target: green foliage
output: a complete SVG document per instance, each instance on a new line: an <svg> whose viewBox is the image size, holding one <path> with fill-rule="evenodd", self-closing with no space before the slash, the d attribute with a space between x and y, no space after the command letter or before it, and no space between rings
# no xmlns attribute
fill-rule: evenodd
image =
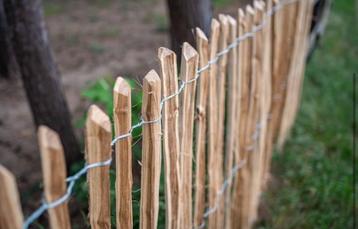
<svg viewBox="0 0 358 229"><path fill-rule="evenodd" d="M351 145L352 137L351 124L353 119L352 114L352 80L353 72L357 72L355 63L358 58L357 40L358 34L357 27L353 26L354 16L353 0L334 1L334 3L328 26L320 47L316 51L307 67L302 98L302 103L292 135L285 147L283 153L275 153L273 160L273 175L278 184L265 194L265 201L270 214L258 223L258 228L353 228L353 218L352 210L354 206L352 199L353 188L352 169L352 152Z"/></svg>

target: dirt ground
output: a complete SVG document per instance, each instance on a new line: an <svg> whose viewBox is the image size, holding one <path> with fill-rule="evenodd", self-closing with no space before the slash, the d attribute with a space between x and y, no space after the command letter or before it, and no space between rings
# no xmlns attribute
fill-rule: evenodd
<svg viewBox="0 0 358 229"><path fill-rule="evenodd" d="M71 110L73 114L73 122L79 119L87 109L89 103L80 97L81 91L97 79L110 75L114 77L118 75L129 77L142 78L151 68L158 69L157 52L158 48L162 46L169 47L165 1L161 0L123 1L100 0L81 1L45 1L44 6L49 37L62 77L63 87ZM21 200L25 215L27 215L38 206L41 198L41 167L36 136L30 110L20 80L15 80L9 81L0 80L0 163L6 167L15 174L21 195ZM233 16L238 6L233 5L226 10L221 8L220 12L231 12ZM82 139L82 130L77 129L78 137Z"/></svg>

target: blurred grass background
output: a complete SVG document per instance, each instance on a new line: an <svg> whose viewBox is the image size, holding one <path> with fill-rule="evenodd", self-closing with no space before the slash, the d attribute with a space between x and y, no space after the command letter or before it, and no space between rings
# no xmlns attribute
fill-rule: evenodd
<svg viewBox="0 0 358 229"><path fill-rule="evenodd" d="M260 212L260 218L256 228L353 228L353 203L352 142L352 126L353 118L352 113L353 73L357 71L358 52L357 7L354 0L334 0L326 32L307 66L302 96L302 101L295 125L282 153L275 152L272 167L272 181L268 190L264 195ZM110 115L112 103L111 89L114 81L106 80L100 80L81 94L91 101L102 104ZM133 194L135 226L138 226L139 191ZM86 185L84 181L78 188L76 197L86 203ZM161 206L159 224L159 228L164 228L164 198L161 198ZM215 0L215 6L224 7L233 0ZM135 159L140 161L140 148L137 144L133 150ZM140 104L140 95L135 93L133 104ZM133 112L136 122L139 117L139 108L137 112ZM72 170L77 171L81 165L77 166ZM160 197L165 197L162 188Z"/></svg>

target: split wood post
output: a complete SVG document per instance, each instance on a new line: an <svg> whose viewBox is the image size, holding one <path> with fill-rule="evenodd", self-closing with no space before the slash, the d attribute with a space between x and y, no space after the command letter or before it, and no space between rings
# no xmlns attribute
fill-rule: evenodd
<svg viewBox="0 0 358 229"><path fill-rule="evenodd" d="M298 66L296 76L297 74L298 82L298 86L294 88L297 90L294 94L293 103L290 116L290 120L288 122L288 130L291 129L291 128L294 123L297 113L299 106L302 90L303 85L306 62L306 61L309 45L309 37L308 35L310 31L310 29L313 13L314 5L314 1L312 0L304 0L307 1L307 2L305 14L304 26L304 30L302 36L303 41L302 42L302 49L300 49L300 55L299 53L300 58L298 62Z"/></svg>
<svg viewBox="0 0 358 229"><path fill-rule="evenodd" d="M66 167L64 155L64 151L62 146L61 141L57 133L45 126L40 126L38 130L39 148L40 148L41 156L42 169L44 184L44 190L45 198L48 203L52 202L60 198L66 194ZM48 209L49 214L50 226L54 229L71 228L68 208L67 201L62 204L56 207Z"/></svg>
<svg viewBox="0 0 358 229"><path fill-rule="evenodd" d="M195 188L194 215L194 228L198 227L202 224L204 219L203 217L205 209L205 202L206 158L206 143L207 137L206 133L207 129L207 104L208 100L209 78L209 68L208 68L200 73L200 77L198 81L198 88L196 104L196 137L195 135L196 143L196 147ZM200 69L204 68L208 64L209 54L209 45L208 40L203 31L196 27L196 39L197 49L199 53L199 65Z"/></svg>
<svg viewBox="0 0 358 229"><path fill-rule="evenodd" d="M85 127L85 139L86 163L90 164L107 161L111 158L111 140L112 136L110 119L102 110L95 105L91 105L88 111ZM111 228L110 211L110 191L109 166L102 166L88 170L87 179L89 190L89 216L91 228L97 229L98 228Z"/></svg>
<svg viewBox="0 0 358 229"><path fill-rule="evenodd" d="M180 203L179 199L180 187L179 155L180 151L179 132L179 96L174 96L165 102L162 110L163 118L163 138L164 162L166 209L166 229L177 229L179 226ZM163 97L165 98L178 92L177 60L175 52L163 47L158 50L158 55L161 67L161 74Z"/></svg>
<svg viewBox="0 0 358 229"><path fill-rule="evenodd" d="M282 115L280 129L278 135L278 144L279 148L282 148L292 126L297 108L300 95L301 87L303 80L304 71L301 69L304 69L307 50L308 31L307 27L309 27L311 22L312 8L313 3L309 0L298 1L298 14L296 22L296 28L294 44L293 57L292 64L290 68L287 93L283 113Z"/></svg>
<svg viewBox="0 0 358 229"><path fill-rule="evenodd" d="M217 70L217 63L213 62L210 67L209 80L209 103L208 107L209 111L208 116L208 133L209 137L208 148L208 174L209 186L208 191L209 207L211 208L215 207L216 203L216 197L218 188L220 184L217 172L218 172L217 156L216 152L217 132L217 109L218 105L217 100L218 95L217 90L217 84L216 80ZM218 51L220 30L220 23L216 19L212 19L211 25L210 50L210 60L215 60ZM216 229L216 217L213 213L209 216L208 229Z"/></svg>
<svg viewBox="0 0 358 229"><path fill-rule="evenodd" d="M225 127L225 118L226 96L226 84L227 56L227 52L225 54L219 57L218 66L217 82L218 88L218 118L217 135L216 139L217 141L216 145L216 149L218 168L217 174L218 172L219 185L217 188L217 193L218 193L223 183L224 177L224 171L223 167L224 159ZM221 25L220 27L219 52L224 51L227 47L229 29L229 25L226 15L219 14L219 20ZM220 197L218 209L215 214L217 218L217 222L216 228L224 225L224 208L225 198Z"/></svg>
<svg viewBox="0 0 358 229"><path fill-rule="evenodd" d="M262 106L264 105L263 90L267 86L264 75L263 77L264 51L264 44L265 40L264 33L264 29L255 33L254 42L254 50L253 69L254 69L251 82L251 93L252 115L251 130L247 133L249 138L250 146L254 147L252 153L251 151L249 161L251 186L250 197L250 217L249 222L251 228L257 217L257 210L260 196L261 178L260 167L261 163L260 160L261 158L259 149L260 137L264 129L262 128L264 124L261 121L260 113L265 112ZM265 6L263 2L254 1L255 12L254 23L254 27L258 27L262 22L263 24Z"/></svg>
<svg viewBox="0 0 358 229"><path fill-rule="evenodd" d="M263 108L261 112L261 121L262 125L260 133L260 142L259 149L261 160L260 170L261 190L264 190L268 179L268 175L266 171L266 165L268 158L272 156L272 153L268 151L266 143L268 136L268 125L270 121L270 116L269 114L271 106L272 84L272 44L271 46L272 38L272 21L271 16L264 15L265 20L267 24L264 30L264 49L263 72L264 82L263 82L265 86L263 90L263 95L261 98ZM266 6L266 13L272 9L272 1L268 0Z"/></svg>
<svg viewBox="0 0 358 229"><path fill-rule="evenodd" d="M133 228L132 199L132 182L133 184L132 175L132 135L116 142L115 146L116 168L116 218L117 228L124 229L129 229ZM115 135L118 136L128 134L131 129L131 87L122 77L118 77L114 86L113 93L113 118L115 129Z"/></svg>
<svg viewBox="0 0 358 229"><path fill-rule="evenodd" d="M189 43L185 42L183 45L182 52L181 66L180 77L183 82L187 82L181 97L182 105L179 111L180 113L180 125L182 128L180 133L181 147L180 153L181 179L181 187L182 187L180 200L181 204L182 218L180 224L180 228L192 228L192 179L193 145L194 115L195 101L196 83L195 79L198 65L198 54L194 48Z"/></svg>
<svg viewBox="0 0 358 229"><path fill-rule="evenodd" d="M297 15L297 3L293 3L284 6L272 16L273 35L272 46L272 98L270 114L270 120L268 128L267 151L271 151L279 130L281 117L286 94L286 87L289 68L291 64L294 35L295 35L295 22ZM280 0L273 0L274 7L280 4Z"/></svg>
<svg viewBox="0 0 358 229"><path fill-rule="evenodd" d="M5 229L10 228L17 229L21 229L23 224L23 215L21 207L20 202L19 194L14 175L4 167L0 165L0 205L0 228Z"/></svg>
<svg viewBox="0 0 358 229"><path fill-rule="evenodd" d="M237 135L236 139L235 152L235 164L237 165L246 159L243 154L243 150L242 146L244 143L244 133L246 121L245 117L248 107L248 79L245 74L246 70L245 62L247 57L245 55L247 47L248 41L244 40L239 43L237 47L237 57L238 85L239 89L238 90L237 113L238 115L236 121ZM231 206L231 228L239 228L239 220L241 205L242 194L243 188L242 190L243 169L240 169L235 177L234 182L234 186L232 194L233 198ZM246 25L246 19L244 10L240 8L238 11L237 24L238 28L237 29L238 37L242 37L245 33Z"/></svg>
<svg viewBox="0 0 358 229"><path fill-rule="evenodd" d="M140 216L140 229L156 229L158 220L159 202L160 170L161 172L161 118L160 120L161 82L159 76L153 69L144 77L143 84L143 94L142 117L144 121L143 130L142 155L141 184Z"/></svg>
<svg viewBox="0 0 358 229"><path fill-rule="evenodd" d="M252 156L255 145L253 144L252 137L254 133L255 129L255 125L257 121L255 116L255 112L256 108L254 103L256 99L254 98L256 85L257 84L253 83L257 81L254 78L255 74L254 63L254 52L255 48L254 43L254 37L248 39L245 48L245 63L244 72L244 83L243 87L247 87L245 96L244 100L247 106L243 108L248 113L243 117L246 120L241 123L245 123L244 134L243 132L244 143L241 145L243 149L240 151L243 153L243 157L247 162L245 166L240 170L241 182L241 190L240 211L238 223L240 228L249 228L250 226L249 217L250 219L250 209L251 187L252 179L251 181ZM245 32L250 32L253 31L255 11L249 4L246 8L245 16L246 24L245 28ZM243 110L241 114L245 113Z"/></svg>
<svg viewBox="0 0 358 229"><path fill-rule="evenodd" d="M227 122L226 126L227 128L227 133L225 150L226 154L225 163L225 178L227 179L230 175L232 171L233 167L234 154L237 137L236 138L237 130L236 120L237 118L238 93L239 93L238 89L237 60L237 48L231 48L228 54L228 73L227 86L228 90L227 94L228 98ZM231 188L233 182L229 181L225 194L225 228L230 229L231 227ZM227 16L227 19L229 26L228 44L234 44L237 37L237 23L235 19L230 16Z"/></svg>

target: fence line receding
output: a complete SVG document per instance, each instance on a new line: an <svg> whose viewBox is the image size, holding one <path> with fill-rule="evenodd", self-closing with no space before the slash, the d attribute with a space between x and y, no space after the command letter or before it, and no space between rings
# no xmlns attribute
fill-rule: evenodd
<svg viewBox="0 0 358 229"><path fill-rule="evenodd" d="M86 173L89 190L89 225L93 228L111 228L111 223L115 222L118 228L133 228L132 195L132 133L134 129L143 127L139 224L142 229L158 228L160 174L163 168L165 197L165 227L169 229L206 228L251 228L257 217L257 210L261 194L265 190L269 175L273 145L277 142L281 148L292 126L299 105L313 4L313 0L256 0L253 5L239 10L235 17L221 14L211 22L211 34L209 38L196 27L196 49L188 43L183 43L180 70L178 74L177 55L168 48L159 48L160 75L151 69L143 80L143 100L141 121L132 127L131 88L124 78L118 76L113 91L113 101L114 139L112 139L112 125L108 116L95 104L89 108L85 128L85 166L75 174L66 178L66 168L62 146L56 133L47 127L41 126L38 132L44 178L44 200L37 210L24 221L15 180L10 172L0 165L0 228L26 229L47 210L51 228L71 228L68 202L77 180ZM109 172L112 159L112 148L115 154L115 191L116 197L115 212L111 213L110 182ZM116 216L112 222L111 214Z"/></svg>

